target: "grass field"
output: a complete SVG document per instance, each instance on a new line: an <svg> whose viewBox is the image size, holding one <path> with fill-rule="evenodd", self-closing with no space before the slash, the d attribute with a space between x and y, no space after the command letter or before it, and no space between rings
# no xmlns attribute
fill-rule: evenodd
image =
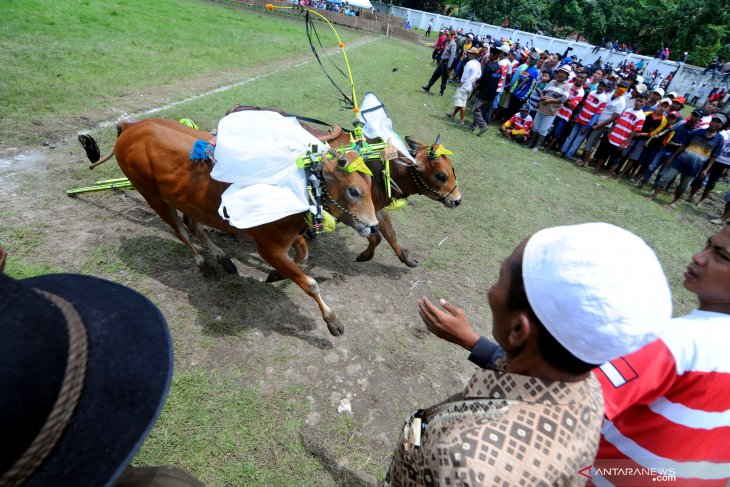
<svg viewBox="0 0 730 487"><path fill-rule="evenodd" d="M403 417L417 407L433 403L459 388L471 370L460 352L425 333L415 311L415 300L423 293L452 300L488 335L490 316L484 292L496 275L498 264L521 239L546 226L603 220L635 231L655 249L671 282L676 315L692 309L695 299L681 287L684 266L715 229L708 221L708 210L681 203L677 211L645 199L646 193L622 183L603 180L563 160L521 149L497 136L494 128L479 138L445 119L451 98L424 94L420 88L432 71L428 48L342 28L359 97L372 90L383 100L400 135L412 135L428 143L440 132L444 145L451 150L464 201L452 212L422 197L392 216L402 241L422 259L419 269L405 269L383 244L372 264L354 264L354 255L365 246L351 231L342 231L317 243L312 259L319 272L339 277L324 284L325 293L351 325L343 339L330 340L311 302L287 282L267 286L254 278L208 282L196 275L189 254L162 223L132 197L114 193L69 200L62 190L121 175L117 164L108 163L91 174L80 161L84 153L68 137L89 129L107 151L116 137L109 123L124 114L194 119L201 127L214 128L224 111L237 103L275 106L349 127L353 113L340 109L337 94L309 52L303 22L215 3L189 0L132 1L5 0L0 25L0 61L5 69L0 97L0 145L6 152L43 150L44 160L29 171L0 166L0 242L10 253L7 273L18 278L51 272L82 272L112 279L144 292L162 309L170 325L175 347L175 375L164 413L134 462L141 465L174 464L185 468L209 485L364 485L383 478ZM343 382L354 391L352 416L335 412L344 395ZM321 27L323 43L335 46L334 37ZM228 85L236 86L184 102L180 101ZM50 141L56 149L43 149L40 144ZM344 252L348 260L329 259Z"/></svg>

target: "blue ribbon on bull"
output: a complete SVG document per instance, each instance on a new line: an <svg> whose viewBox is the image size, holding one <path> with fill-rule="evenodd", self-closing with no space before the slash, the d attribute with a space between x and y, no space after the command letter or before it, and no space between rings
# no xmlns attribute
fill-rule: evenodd
<svg viewBox="0 0 730 487"><path fill-rule="evenodd" d="M190 153L189 159L193 161L205 161L212 155L214 151L214 147L208 141L200 139L196 141Z"/></svg>

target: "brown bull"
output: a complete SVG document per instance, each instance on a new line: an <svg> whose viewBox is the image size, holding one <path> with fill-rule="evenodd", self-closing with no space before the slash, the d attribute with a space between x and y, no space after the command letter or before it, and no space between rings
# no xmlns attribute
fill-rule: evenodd
<svg viewBox="0 0 730 487"><path fill-rule="evenodd" d="M306 228L305 213L296 214L256 227L241 229L229 225L218 213L222 194L230 185L210 178L210 164L189 161L189 153L197 139L211 140L212 135L182 125L176 121L160 119L150 119L139 122L119 124L120 135L111 152L98 162L91 156L92 162L99 163L115 155L121 170L156 213L173 228L177 237L189 248L202 271L209 271L207 265L192 243L191 232L214 254L227 273L235 273L235 267L228 256L212 242L203 229L203 225L246 237L255 241L259 255L284 276L292 280L316 301L331 333L337 337L344 332L344 327L321 297L316 281L304 273L297 264L306 259L307 249L301 234ZM356 229L363 237L378 233L377 221L370 193L370 177L359 172L348 173L338 169L349 162L341 157L325 161L322 172L323 186L330 196L322 201L336 218ZM93 143L93 151L84 143L87 154L99 154L95 142L88 135L85 140ZM296 252L295 262L288 255L288 251L293 246ZM178 211L188 218L187 228L179 216Z"/></svg>
<svg viewBox="0 0 730 487"><path fill-rule="evenodd" d="M448 156L442 155L433 157L440 145L440 136L430 147L410 137L406 137L406 141L416 161L414 165L403 153L398 152L398 158L392 161L390 165L392 188L391 193L393 197L404 198L416 194L421 194L440 202L448 208L455 209L461 202L461 197L452 163ZM408 250L402 247L398 241L389 213L384 208L390 204L386 189L382 163L378 159L365 162L373 173L372 196L380 231L368 237L368 247L358 256L357 261L368 261L373 258L375 249L382 241L381 234L391 246L401 262L410 267L419 266L418 260L410 256ZM324 130L313 127L300 120L300 125L310 133L321 140L329 143L332 148L350 146L350 134L337 126ZM271 110L286 116L292 116L282 110L277 108L244 106L238 105L225 113L227 115L236 111L253 110ZM378 139L369 140L369 143L382 142ZM299 244L306 245L306 241Z"/></svg>

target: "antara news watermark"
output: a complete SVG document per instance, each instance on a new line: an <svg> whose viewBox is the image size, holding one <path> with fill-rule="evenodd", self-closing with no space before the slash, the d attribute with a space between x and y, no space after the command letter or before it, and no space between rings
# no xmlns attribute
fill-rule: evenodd
<svg viewBox="0 0 730 487"><path fill-rule="evenodd" d="M625 466L610 466L604 465L600 466L592 465L579 470L579 474L589 479L596 477L601 477L613 479L621 478L626 479L635 479L639 478L644 479L650 482L669 482L676 481L677 477L675 468L671 467L647 467Z"/></svg>

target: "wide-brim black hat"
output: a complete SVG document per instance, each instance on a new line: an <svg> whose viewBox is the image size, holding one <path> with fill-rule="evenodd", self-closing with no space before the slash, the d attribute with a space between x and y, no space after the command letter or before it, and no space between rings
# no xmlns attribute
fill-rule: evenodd
<svg viewBox="0 0 730 487"><path fill-rule="evenodd" d="M89 276L56 274L17 281L0 274L0 420L0 434L4 440L0 450L0 483L11 467L15 470L30 457L31 473L22 484L29 486L72 485L76 487L112 485L128 466L159 416L168 391L172 374L172 345L165 319L157 308L143 295L119 284ZM61 421L60 437L40 443L54 444L48 452L32 454L50 423ZM71 375L69 369L75 369L80 392L75 400L60 391ZM68 400L72 413L68 419L56 418L59 403ZM77 360L83 353L85 360Z"/></svg>

